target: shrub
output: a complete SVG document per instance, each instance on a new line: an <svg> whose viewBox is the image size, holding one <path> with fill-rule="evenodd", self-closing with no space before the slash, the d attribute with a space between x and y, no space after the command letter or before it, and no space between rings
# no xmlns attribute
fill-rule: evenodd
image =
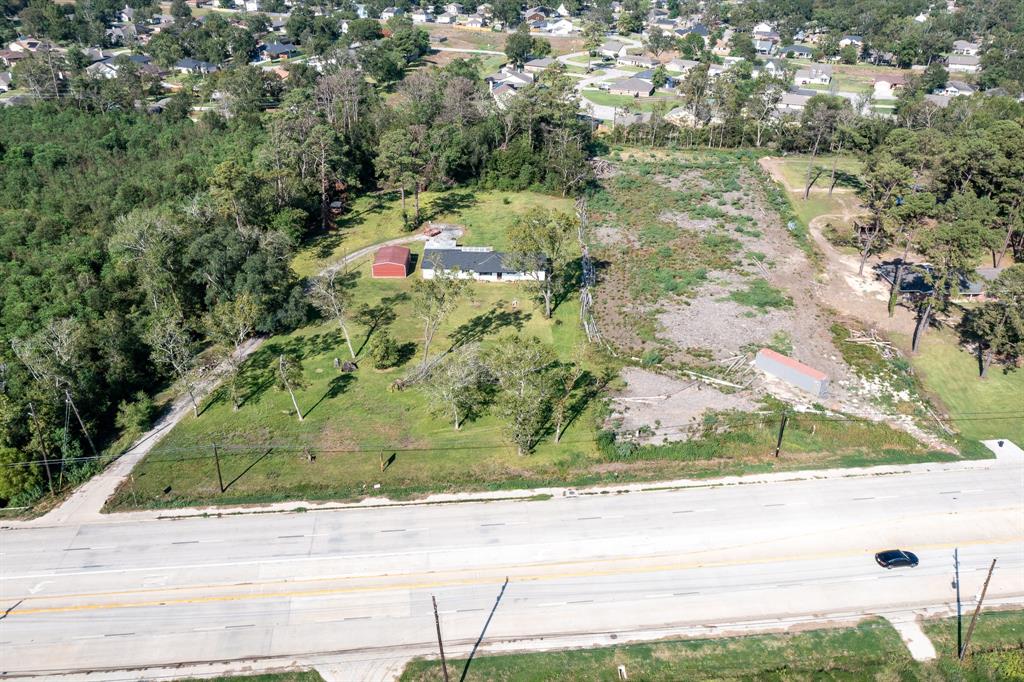
<svg viewBox="0 0 1024 682"><path fill-rule="evenodd" d="M119 404L115 420L116 425L129 440L133 440L139 435L148 430L152 423L156 410L152 398L140 390L134 396L132 401L123 401Z"/></svg>
<svg viewBox="0 0 1024 682"><path fill-rule="evenodd" d="M731 300L745 306L751 307L763 312L770 308L789 308L793 306L793 300L765 280L760 278L752 281L746 290L733 292L727 297Z"/></svg>
<svg viewBox="0 0 1024 682"><path fill-rule="evenodd" d="M400 350L398 345L387 330L382 330L377 333L374 336L369 349L369 356L375 369L381 370L395 366L398 362L400 357Z"/></svg>

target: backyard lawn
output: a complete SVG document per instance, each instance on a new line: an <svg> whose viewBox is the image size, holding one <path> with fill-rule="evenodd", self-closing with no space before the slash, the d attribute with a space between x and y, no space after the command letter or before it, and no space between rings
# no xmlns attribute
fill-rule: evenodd
<svg viewBox="0 0 1024 682"><path fill-rule="evenodd" d="M994 365L990 368L988 379L980 380L977 358L961 348L954 333L948 330L929 330L921 342L919 355L911 357L911 362L920 375L923 385L927 392L939 400L953 417L955 427L967 438L977 439L1007 438L1024 447L1024 370L1006 371L1001 367Z"/></svg>
<svg viewBox="0 0 1024 682"><path fill-rule="evenodd" d="M601 90L593 89L587 89L582 91L583 98L598 105L617 107L628 107L634 111L652 111L657 105L667 106L667 111L678 105L683 101L679 97L668 95L657 95L646 98L637 98L627 95L614 95Z"/></svg>

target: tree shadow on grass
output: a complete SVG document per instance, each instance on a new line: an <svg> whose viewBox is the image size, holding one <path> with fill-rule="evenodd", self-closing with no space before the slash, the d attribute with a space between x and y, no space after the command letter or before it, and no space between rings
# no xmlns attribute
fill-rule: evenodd
<svg viewBox="0 0 1024 682"><path fill-rule="evenodd" d="M372 306L368 305L361 306L357 312L357 321L367 327L365 336L355 355L360 356L374 333L379 330L385 328L395 321L397 315L394 310L396 305L409 299L409 295L405 291L391 296L385 297L377 304Z"/></svg>
<svg viewBox="0 0 1024 682"><path fill-rule="evenodd" d="M354 374L349 373L343 373L331 379L325 392L315 404L304 413L304 417L309 415L325 400L333 399L344 393L355 380Z"/></svg>
<svg viewBox="0 0 1024 682"><path fill-rule="evenodd" d="M423 213L423 220L428 221L445 214L456 213L472 207L478 203L476 195L471 191L450 191L435 198L431 203L428 210Z"/></svg>
<svg viewBox="0 0 1024 682"><path fill-rule="evenodd" d="M496 307L469 320L458 327L451 334L452 343L449 352L469 343L481 340L484 337L510 327L520 332L526 322L531 318L531 314L517 310L507 311Z"/></svg>
<svg viewBox="0 0 1024 682"><path fill-rule="evenodd" d="M239 408L259 398L276 383L275 364L279 355L291 353L305 359L321 356L346 347L341 330L335 328L327 332L291 338L283 342L268 343L251 356L239 372L237 380L240 397Z"/></svg>

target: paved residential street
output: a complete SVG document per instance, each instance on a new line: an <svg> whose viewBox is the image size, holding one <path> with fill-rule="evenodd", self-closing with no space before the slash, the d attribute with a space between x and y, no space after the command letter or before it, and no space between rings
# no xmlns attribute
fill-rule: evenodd
<svg viewBox="0 0 1024 682"><path fill-rule="evenodd" d="M878 614L899 620L914 611L951 605L952 549L960 547L963 600L972 605L992 557L1000 558L987 598L993 604L1024 600L1024 456L1017 452L979 467L852 478L842 478L509 501L178 519L109 520L103 523L11 528L2 532L0 668L12 676L216 661L225 671L327 661L335 671L376 670L353 678L388 677L410 656L435 651L431 595L436 595L450 654L467 654L482 635L481 650L609 643L634 637L722 633ZM873 553L894 546L918 552L919 568L887 571L874 564Z"/></svg>

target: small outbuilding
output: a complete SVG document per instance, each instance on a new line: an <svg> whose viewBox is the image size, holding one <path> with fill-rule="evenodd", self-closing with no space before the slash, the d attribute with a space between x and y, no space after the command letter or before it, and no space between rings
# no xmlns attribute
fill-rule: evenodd
<svg viewBox="0 0 1024 682"><path fill-rule="evenodd" d="M767 348L762 348L757 354L755 361L756 367L767 374L780 379L817 397L822 398L827 397L828 387L828 378L826 374L794 359Z"/></svg>
<svg viewBox="0 0 1024 682"><path fill-rule="evenodd" d="M407 247L395 245L381 247L376 253L371 271L373 278L405 278L411 273L411 253Z"/></svg>

